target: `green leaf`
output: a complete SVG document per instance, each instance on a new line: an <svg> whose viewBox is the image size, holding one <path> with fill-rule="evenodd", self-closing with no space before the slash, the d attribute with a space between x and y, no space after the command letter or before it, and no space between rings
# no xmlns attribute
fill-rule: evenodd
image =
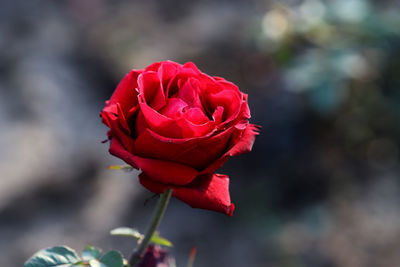
<svg viewBox="0 0 400 267"><path fill-rule="evenodd" d="M89 245L88 244L82 253L82 256L83 260L88 261L99 258L101 254L101 250L98 248Z"/></svg>
<svg viewBox="0 0 400 267"><path fill-rule="evenodd" d="M32 256L29 260L25 262L24 267L54 267L59 266L66 267L71 266L77 263L81 260L77 254L74 250L68 247L64 246L58 246L41 250Z"/></svg>
<svg viewBox="0 0 400 267"><path fill-rule="evenodd" d="M138 239L142 239L143 237L143 235L141 234L135 229L127 227L121 227L114 229L110 231L111 236L112 235L123 236L132 237Z"/></svg>
<svg viewBox="0 0 400 267"><path fill-rule="evenodd" d="M113 170L117 170L132 171L134 168L132 166L128 165L112 165L107 167L109 168L107 169Z"/></svg>
<svg viewBox="0 0 400 267"><path fill-rule="evenodd" d="M155 232L152 237L150 241L151 242L156 244L165 246L170 247L174 246L173 245L170 241L166 239L161 237L158 232Z"/></svg>
<svg viewBox="0 0 400 267"><path fill-rule="evenodd" d="M113 235L131 237L141 240L145 237L141 234L135 229L127 227L120 227L110 231L110 234ZM173 245L170 241L166 239L161 237L158 232L155 232L152 237L150 241L152 243L169 247L172 247Z"/></svg>
<svg viewBox="0 0 400 267"><path fill-rule="evenodd" d="M101 257L100 262L104 264L108 267L122 267L124 266L123 259L122 255L117 251L114 250L107 253Z"/></svg>

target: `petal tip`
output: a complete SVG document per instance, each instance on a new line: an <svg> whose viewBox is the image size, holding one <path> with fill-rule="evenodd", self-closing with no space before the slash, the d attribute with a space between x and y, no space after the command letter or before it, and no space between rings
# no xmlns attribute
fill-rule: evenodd
<svg viewBox="0 0 400 267"><path fill-rule="evenodd" d="M234 216L233 215L233 212L235 208L235 206L232 202L231 205L228 209L227 215L230 217Z"/></svg>

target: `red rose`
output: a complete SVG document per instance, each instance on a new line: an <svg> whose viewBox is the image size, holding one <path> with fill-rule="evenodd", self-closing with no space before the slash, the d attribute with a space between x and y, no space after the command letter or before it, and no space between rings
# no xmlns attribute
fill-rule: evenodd
<svg viewBox="0 0 400 267"><path fill-rule="evenodd" d="M108 135L111 141L110 153L120 158L132 166L143 171L139 176L141 184L152 192L161 193L167 188L173 188L173 196L194 207L218 211L232 216L234 206L230 201L228 176L214 173L230 157L250 151L258 131L258 126L247 123L250 116L247 100L247 95L239 91L238 87L222 78L209 76L199 71L193 63L180 64L170 61L154 63L143 70L133 70L124 77L101 112L102 121L110 128Z"/></svg>

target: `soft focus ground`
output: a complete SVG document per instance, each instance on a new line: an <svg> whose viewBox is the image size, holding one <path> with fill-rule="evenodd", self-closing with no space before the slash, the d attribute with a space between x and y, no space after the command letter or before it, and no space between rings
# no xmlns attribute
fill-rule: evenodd
<svg viewBox="0 0 400 267"><path fill-rule="evenodd" d="M21 266L28 257L43 247L65 244L80 250L88 243L105 249L116 248L128 255L134 241L107 235L110 229L120 226L134 226L144 231L156 199L143 204L152 195L138 184L135 172L126 173L107 169L107 165L123 163L108 154L108 144L101 144L107 129L100 123L99 112L121 78L132 68L142 68L154 61L170 59L180 62L193 61L206 73L224 77L240 86L248 95L254 122L264 127L251 154L231 159L220 172L231 176L231 196L237 208L233 217L191 208L176 200L172 201L160 229L162 235L175 243L171 252L176 258L178 267L185 266L191 247L198 247L195 267L245 266L288 267L386 267L398 266L400 259L400 201L399 160L400 120L400 7L397 1L340 0L323 2L318 0L296 1L175 1L39 0L4 0L0 5L0 266Z"/></svg>

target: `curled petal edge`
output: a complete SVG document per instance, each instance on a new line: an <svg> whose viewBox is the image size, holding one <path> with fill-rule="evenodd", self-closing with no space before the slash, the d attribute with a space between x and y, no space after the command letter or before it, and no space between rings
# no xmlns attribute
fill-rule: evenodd
<svg viewBox="0 0 400 267"><path fill-rule="evenodd" d="M109 152L113 155L120 158L133 167L140 170L148 176L151 180L165 184L181 185L185 185L190 183L199 175L198 171L193 168L180 164L167 161L140 157L134 155L130 152L126 150L117 138L112 138L110 147Z"/></svg>
<svg viewBox="0 0 400 267"><path fill-rule="evenodd" d="M136 90L137 84L137 79L139 75L144 71L142 70L131 70L120 82L108 102L106 102L106 105L119 103L124 113L128 111L130 107L137 105L137 94Z"/></svg>
<svg viewBox="0 0 400 267"><path fill-rule="evenodd" d="M227 161L230 156L235 156L250 152L251 151L256 137L259 133L260 126L252 124L248 124L245 129L241 133L239 139L235 145L233 145L231 149L224 154L217 160L200 172L200 174L212 173L221 167ZM239 125L234 127L240 127Z"/></svg>

